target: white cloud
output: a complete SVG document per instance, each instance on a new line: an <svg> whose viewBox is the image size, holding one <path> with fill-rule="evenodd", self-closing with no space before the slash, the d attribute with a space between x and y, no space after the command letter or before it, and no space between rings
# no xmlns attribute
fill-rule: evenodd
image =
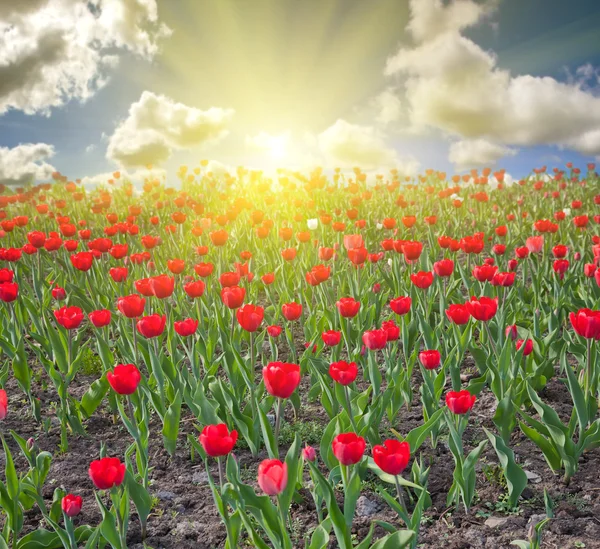
<svg viewBox="0 0 600 549"><path fill-rule="evenodd" d="M418 170L418 163L413 158L405 159L400 158L397 152L386 144L383 136L375 127L352 124L339 118L334 124L318 135L318 143L321 151L329 163L343 167L349 167L358 166L366 170L375 169L396 168L412 172Z"/></svg>
<svg viewBox="0 0 600 549"><path fill-rule="evenodd" d="M476 23L495 8L496 2L476 3L458 0L445 5L439 0L410 0L411 20L408 27L418 42L414 47L403 47L387 61L386 71L388 75L396 74L403 77L411 124L417 128L431 127L468 139L483 138L500 144L525 146L543 144L553 144L577 150L585 154L600 154L600 99L591 93L578 81L563 83L549 77L536 77L529 75L512 76L509 72L498 67L495 55L481 48L471 40L461 35L461 30ZM579 72L581 78L590 78L593 72L588 68Z"/></svg>
<svg viewBox="0 0 600 549"><path fill-rule="evenodd" d="M458 32L479 22L481 18L494 12L498 4L497 0L488 1L483 3L478 3L471 0L455 0L445 4L442 0L411 0L411 18L407 27L416 41L426 41L448 32Z"/></svg>
<svg viewBox="0 0 600 549"><path fill-rule="evenodd" d="M0 183L7 185L22 185L33 182L37 180L46 180L50 179L53 172L57 170L45 161L49 159L54 155L54 149L52 145L42 143L30 144L21 144L13 148L0 147Z"/></svg>
<svg viewBox="0 0 600 549"><path fill-rule="evenodd" d="M378 113L376 117L376 121L384 125L387 125L400 119L402 112L402 104L395 89L391 88L388 88L375 97L374 103Z"/></svg>
<svg viewBox="0 0 600 549"><path fill-rule="evenodd" d="M89 154L96 150L96 144L92 143L87 146L86 145L85 152L87 154Z"/></svg>
<svg viewBox="0 0 600 549"><path fill-rule="evenodd" d="M143 91L140 100L131 105L126 119L120 123L109 140L106 157L125 166L143 166L149 164L160 164L170 157L174 149L188 149L197 145L217 141L227 134L227 125L234 113L232 109L212 107L205 111L176 102L165 96Z"/></svg>
<svg viewBox="0 0 600 549"><path fill-rule="evenodd" d="M499 160L507 156L514 156L518 151L483 139L474 139L472 140L464 140L455 142L450 145L449 154L449 159L459 171L470 168L486 166L492 166Z"/></svg>
<svg viewBox="0 0 600 549"><path fill-rule="evenodd" d="M119 54L126 50L149 59L156 53L158 40L168 35L171 30L158 20L156 0L20 0L12 2L0 2L0 115L12 108L31 114L38 112L48 114L51 108L60 106L72 99L85 101L107 82L109 70L118 62Z"/></svg>

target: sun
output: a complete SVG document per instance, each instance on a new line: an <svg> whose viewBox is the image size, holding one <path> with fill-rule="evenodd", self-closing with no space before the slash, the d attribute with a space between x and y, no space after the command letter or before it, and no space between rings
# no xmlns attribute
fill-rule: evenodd
<svg viewBox="0 0 600 549"><path fill-rule="evenodd" d="M278 136L272 136L269 143L268 147L268 151L270 156L273 160L281 160L286 157L288 150L288 138L287 134L283 134Z"/></svg>

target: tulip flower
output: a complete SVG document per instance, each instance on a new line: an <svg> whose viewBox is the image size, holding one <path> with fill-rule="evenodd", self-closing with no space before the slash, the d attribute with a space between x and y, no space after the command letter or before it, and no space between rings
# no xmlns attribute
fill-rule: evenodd
<svg viewBox="0 0 600 549"><path fill-rule="evenodd" d="M358 368L356 362L348 362L341 360L337 362L331 363L329 369L329 373L333 380L343 386L346 386L354 382L358 374Z"/></svg>
<svg viewBox="0 0 600 549"><path fill-rule="evenodd" d="M364 345L370 350L377 350L382 349L386 346L387 340L387 331L384 329L375 329L364 332L362 338Z"/></svg>
<svg viewBox="0 0 600 549"><path fill-rule="evenodd" d="M440 352L436 350L426 350L419 353L419 359L421 363L426 370L434 370L440 366L441 359Z"/></svg>
<svg viewBox="0 0 600 549"><path fill-rule="evenodd" d="M468 390L462 390L460 391L450 391L447 393L445 398L447 407L453 414L460 415L468 413L472 408L476 400L476 396L471 394Z"/></svg>
<svg viewBox="0 0 600 549"><path fill-rule="evenodd" d="M6 417L8 410L8 399L6 391L4 389L0 389L0 420L4 420Z"/></svg>
<svg viewBox="0 0 600 549"><path fill-rule="evenodd" d="M270 362L263 369L263 378L267 391L272 395L281 399L285 399L289 398L299 385L300 381L300 367L295 364L279 362Z"/></svg>
<svg viewBox="0 0 600 549"><path fill-rule="evenodd" d="M262 323L264 316L264 310L262 307L250 304L246 304L237 310L236 314L238 322L243 329L248 332L256 332Z"/></svg>
<svg viewBox="0 0 600 549"><path fill-rule="evenodd" d="M194 334L197 330L200 321L188 317L187 319L179 321L174 321L174 326L175 332L179 335L183 337L187 337Z"/></svg>
<svg viewBox="0 0 600 549"><path fill-rule="evenodd" d="M101 328L110 325L112 315L110 310L104 309L102 310L97 310L92 312L87 315L89 319L96 328Z"/></svg>
<svg viewBox="0 0 600 549"><path fill-rule="evenodd" d="M472 317L479 321L486 322L493 318L497 312L498 304L497 298L481 297L479 299L473 296L466 304L467 309Z"/></svg>
<svg viewBox="0 0 600 549"><path fill-rule="evenodd" d="M533 352L534 347L533 340L529 339L526 340L520 339L516 342L516 350L519 351L523 346L523 356L527 356Z"/></svg>
<svg viewBox="0 0 600 549"><path fill-rule="evenodd" d="M365 439L354 433L343 433L336 436L332 442L332 450L334 455L341 465L347 466L356 464L362 460L366 446Z"/></svg>
<svg viewBox="0 0 600 549"><path fill-rule="evenodd" d="M345 318L351 318L357 315L360 308L360 302L351 297L346 297L338 300L336 305L341 316Z"/></svg>
<svg viewBox="0 0 600 549"><path fill-rule="evenodd" d="M54 311L54 315L58 323L63 327L68 330L77 329L81 324L84 318L83 312L80 308L75 306L67 307L66 306Z"/></svg>
<svg viewBox="0 0 600 549"><path fill-rule="evenodd" d="M273 325L267 327L267 332L270 337L275 338L279 337L281 335L282 331L282 330L281 326Z"/></svg>
<svg viewBox="0 0 600 549"><path fill-rule="evenodd" d="M204 294L205 288L205 283L201 280L197 280L184 284L183 288L185 292L191 299L195 299L200 297Z"/></svg>
<svg viewBox="0 0 600 549"><path fill-rule="evenodd" d="M6 303L12 302L16 300L18 296L19 286L17 283L11 282L0 283L0 300Z"/></svg>
<svg viewBox="0 0 600 549"><path fill-rule="evenodd" d="M266 459L259 464L258 471L258 483L262 491L269 496L277 496L285 490L288 480L288 471L287 464L277 459Z"/></svg>
<svg viewBox="0 0 600 549"><path fill-rule="evenodd" d="M137 321L136 326L139 333L147 338L152 338L160 336L164 331L166 323L166 315L160 315L155 313L141 318Z"/></svg>
<svg viewBox="0 0 600 549"><path fill-rule="evenodd" d="M244 288L238 286L224 287L221 292L221 297L224 304L230 309L238 309L242 304L244 300L246 292Z"/></svg>
<svg viewBox="0 0 600 549"><path fill-rule="evenodd" d="M435 274L439 277L449 277L452 275L454 268L454 262L449 259L445 259L435 262L433 266Z"/></svg>
<svg viewBox="0 0 600 549"><path fill-rule="evenodd" d="M121 485L124 479L126 468L125 464L121 463L119 459L115 457L106 457L91 462L88 473L95 487L100 490L107 490Z"/></svg>
<svg viewBox="0 0 600 549"><path fill-rule="evenodd" d="M382 322L381 327L386 332L387 336L387 342L390 342L398 340L400 336L400 329L397 325L394 320L390 320Z"/></svg>
<svg viewBox="0 0 600 549"><path fill-rule="evenodd" d="M83 500L81 496L77 496L72 494L68 494L62 498L61 503L61 508L63 512L67 517L72 518L78 515L81 511Z"/></svg>
<svg viewBox="0 0 600 549"><path fill-rule="evenodd" d="M71 264L77 269L84 272L88 271L92 266L93 261L94 257L92 252L78 252L80 253L70 256Z"/></svg>
<svg viewBox="0 0 600 549"><path fill-rule="evenodd" d="M142 315L144 311L145 303L145 299L135 294L127 296L118 298L117 303L117 307L120 312L126 317L132 319L136 318Z"/></svg>
<svg viewBox="0 0 600 549"><path fill-rule="evenodd" d="M396 298L395 298L390 301L390 307L394 313L400 316L407 314L410 310L412 302L411 297L407 296L401 296Z"/></svg>
<svg viewBox="0 0 600 549"><path fill-rule="evenodd" d="M467 324L471 316L469 309L465 303L465 305L457 304L452 304L446 309L445 313L450 321L457 325L463 325Z"/></svg>
<svg viewBox="0 0 600 549"><path fill-rule="evenodd" d="M373 458L376 464L384 473L395 476L399 475L407 467L410 456L410 448L408 442L402 442L392 439L383 441L383 445L375 445L372 450Z"/></svg>
<svg viewBox="0 0 600 549"><path fill-rule="evenodd" d="M200 435L199 440L203 448L207 454L212 457L219 457L224 456L230 453L235 445L238 437L238 434L236 430L229 431L226 424L222 423L217 425L209 425L205 426Z"/></svg>
<svg viewBox="0 0 600 549"><path fill-rule="evenodd" d="M433 272L420 271L419 272L410 274L410 278L413 284L417 287L424 290L428 288L432 285L433 281Z"/></svg>
<svg viewBox="0 0 600 549"><path fill-rule="evenodd" d="M336 346L340 343L341 339L341 332L333 330L324 331L321 335L322 339L326 346L332 347Z"/></svg>
<svg viewBox="0 0 600 549"><path fill-rule="evenodd" d="M305 446L302 450L302 457L305 461L314 462L316 459L316 451L312 446L306 445Z"/></svg>
<svg viewBox="0 0 600 549"><path fill-rule="evenodd" d="M175 279L166 275L161 275L154 277L150 278L150 285L152 289L154 296L160 299L164 299L169 297L173 294L174 288Z"/></svg>
<svg viewBox="0 0 600 549"><path fill-rule="evenodd" d="M131 364L119 364L111 371L107 372L107 380L109 384L116 393L122 395L132 395L136 390L138 385L141 380L141 374L135 365Z"/></svg>
<svg viewBox="0 0 600 549"><path fill-rule="evenodd" d="M290 302L282 305L282 313L286 320L291 321L297 320L301 316L302 312L302 305L298 303L294 302Z"/></svg>

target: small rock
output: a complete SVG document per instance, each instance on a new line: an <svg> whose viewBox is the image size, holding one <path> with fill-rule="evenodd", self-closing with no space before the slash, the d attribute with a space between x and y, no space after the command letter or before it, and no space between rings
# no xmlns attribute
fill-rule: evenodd
<svg viewBox="0 0 600 549"><path fill-rule="evenodd" d="M173 500L176 496L174 492L163 490L156 492L156 497L161 500L165 500L169 501Z"/></svg>
<svg viewBox="0 0 600 549"><path fill-rule="evenodd" d="M192 479L192 483L194 484L201 485L205 485L209 483L208 474L206 471L198 471L193 474Z"/></svg>
<svg viewBox="0 0 600 549"><path fill-rule="evenodd" d="M534 525L534 526L539 523L546 519L548 517L544 514L533 514L529 519L528 525Z"/></svg>
<svg viewBox="0 0 600 549"><path fill-rule="evenodd" d="M497 528L503 526L507 523L508 519L507 518L495 517L490 517L485 521L484 525L489 528Z"/></svg>
<svg viewBox="0 0 600 549"><path fill-rule="evenodd" d="M541 476L533 472L526 470L524 470L525 473L528 480L529 481L535 484L541 482L542 479Z"/></svg>
<svg viewBox="0 0 600 549"><path fill-rule="evenodd" d="M358 498L356 505L356 512L358 516L366 517L371 516L377 513L379 507L377 503L370 500L365 496L363 495Z"/></svg>
<svg viewBox="0 0 600 549"><path fill-rule="evenodd" d="M272 426L274 426L276 421L275 415L271 413L267 414L266 415L267 419L271 425Z"/></svg>

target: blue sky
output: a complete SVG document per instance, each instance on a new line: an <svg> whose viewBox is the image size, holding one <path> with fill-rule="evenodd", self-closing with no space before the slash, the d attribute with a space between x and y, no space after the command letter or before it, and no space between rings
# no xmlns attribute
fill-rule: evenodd
<svg viewBox="0 0 600 549"><path fill-rule="evenodd" d="M412 65L401 74L385 75L386 62L402 48L406 51L437 41L437 34L419 38L406 27L419 18L435 17L436 0L420 0L431 7L431 13L416 14L409 3L395 0L308 2L258 0L254 3L237 0L183 0L175 2L144 0L149 12L136 15L137 19L106 18L101 31L110 35L100 53L119 59L117 65L97 69L108 82L83 98L66 92L56 106L27 108L27 92L7 102L0 118L0 147L13 148L25 143L43 143L53 147L54 156L42 160L73 179L136 166L121 164L119 152L107 158L107 147L120 125L127 125L129 108L147 91L167 100L166 109L177 103L202 112L213 106L222 109L219 125L210 139L169 137L164 167L172 174L180 163L196 165L201 158L213 159L227 166L247 165L268 168L280 163L301 167L324 163L353 165L353 158L386 166L394 161L422 168L431 167L452 173L465 167L449 160L449 146L458 141L469 141L467 160L474 159L472 141L481 139L509 152L504 156L490 151L497 164L516 176L528 174L535 165L562 166L569 160L582 168L597 155L595 144L582 144L563 132L536 132L511 139L520 133L519 120L501 130L483 131L450 119L445 109L457 106L441 104L435 96L420 105L418 95L402 88L410 77L421 90L429 90L448 75L432 74ZM550 77L561 83L574 83L578 67L588 66L587 81L580 85L589 98L591 113L600 112L597 96L600 47L596 36L600 27L600 3L592 0L555 1L529 0L525 2L507 1L472 3L492 6L474 22L458 23L450 31L456 40L466 39L494 57L494 70L510 71L510 76ZM379 122L378 97L387 90L393 90L399 106L391 121ZM22 26L23 34L39 32L26 18L37 14L6 14L5 28ZM65 10L63 0L39 0L40 9ZM554 117L552 108L536 114L535 123L541 127ZM105 11L123 0L96 0ZM130 134L123 131L123 140L137 134L140 127L129 121ZM148 31L141 40L123 24ZM595 130L600 131L600 113L598 127L590 123L585 129L595 141ZM171 32L158 33L158 24L166 25ZM426 112L417 121L414 113L423 108ZM224 113L229 109L236 112L229 118ZM436 107L443 113L431 116ZM263 131L265 139L254 139ZM565 106L558 101L557 112Z"/></svg>

